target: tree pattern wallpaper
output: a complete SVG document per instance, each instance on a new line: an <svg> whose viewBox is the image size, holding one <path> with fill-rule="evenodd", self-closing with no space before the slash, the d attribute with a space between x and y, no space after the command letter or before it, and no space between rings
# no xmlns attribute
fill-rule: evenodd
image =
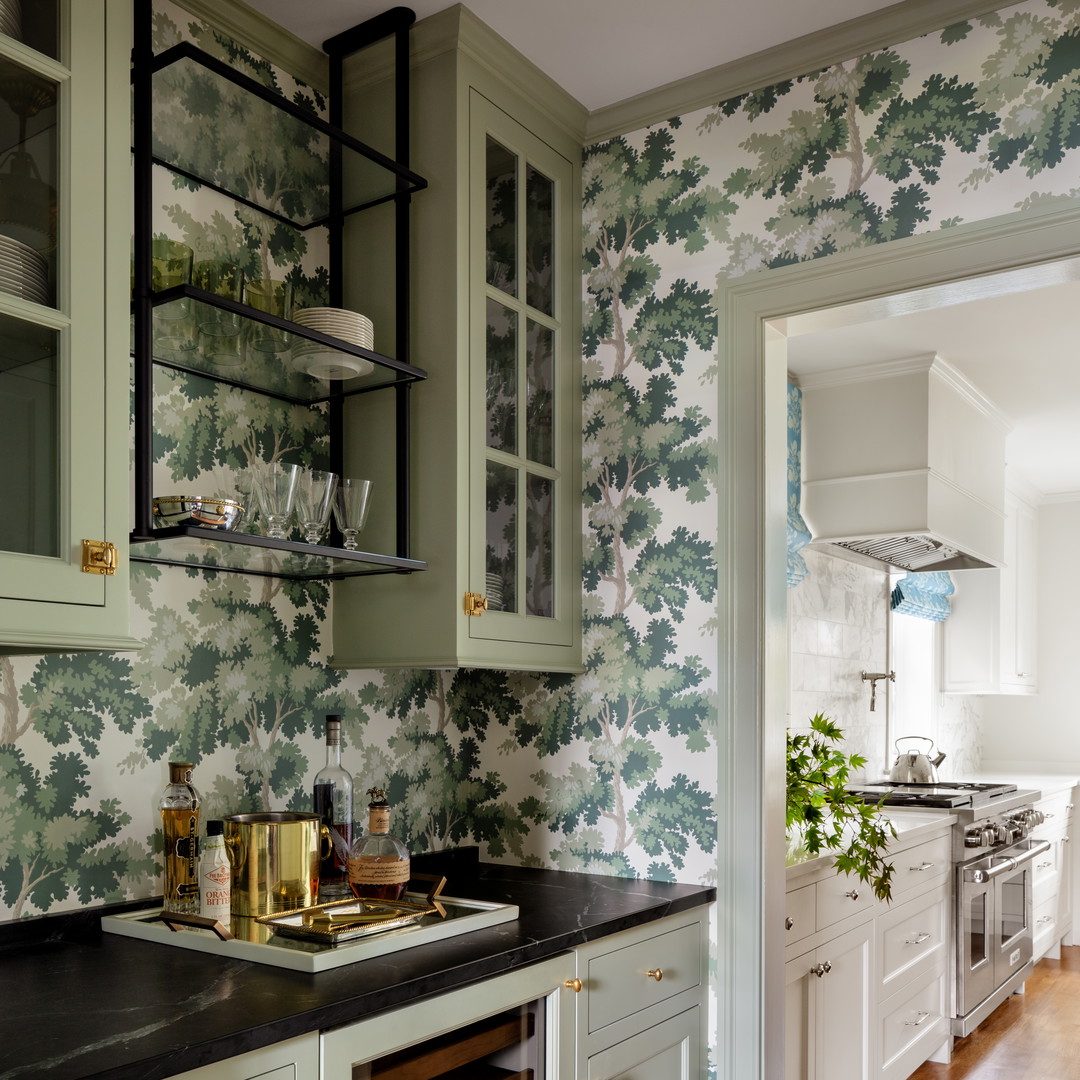
<svg viewBox="0 0 1080 1080"><path fill-rule="evenodd" d="M323 716L344 713L344 761L361 791L374 784L389 789L396 828L415 852L478 842L486 858L563 869L711 884L717 862L715 761L725 746L718 709L715 628L729 613L716 609L718 458L715 282L719 280L1076 198L1080 137L1080 7L1055 0L1034 0L587 147L584 153L582 476L583 582L586 672L579 677L484 671L341 671L329 667L328 587L146 564L132 565L133 628L146 647L131 654L0 657L0 918L13 919L161 892L156 803L171 760L191 760L207 816L262 809L309 809L309 782L323 762ZM158 484L231 483L251 460L319 461L323 416L186 375L161 373L156 392L155 476ZM266 225L224 199L160 178L160 233L263 277L286 279L304 303L323 301L327 273L320 238ZM159 48L185 36L267 83L320 109L320 97L162 1L154 25ZM229 110L181 84L169 109L168 139L179 137L197 109ZM268 174L249 180L295 208L305 196ZM284 147L283 173L322 153L318 145ZM229 131L200 145L229 169Z"/></svg>

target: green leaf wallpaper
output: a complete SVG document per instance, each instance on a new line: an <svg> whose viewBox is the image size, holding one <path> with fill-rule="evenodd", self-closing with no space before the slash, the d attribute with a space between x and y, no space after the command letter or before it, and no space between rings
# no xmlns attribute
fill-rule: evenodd
<svg viewBox="0 0 1080 1080"><path fill-rule="evenodd" d="M715 281L1077 196L1080 10L1073 4L1034 0L587 148L584 155L582 497L586 673L577 677L482 671L339 671L328 666L330 590L274 580L139 564L132 567L133 628L147 647L133 654L0 657L0 918L14 919L160 891L156 804L171 759L192 759L208 816L257 809L307 808L310 779L323 762L322 719L327 711L344 713L344 761L359 783L389 788L397 828L416 852L478 841L488 857L522 864L700 882L715 880L718 719L715 628L729 613L716 610L717 479L724 437L717 429ZM181 374L162 372L156 390L155 482L159 485L223 484L254 459L319 460L324 417ZM210 192L160 181L158 231L259 277L286 280L307 303L325 297L325 238L267 224ZM280 169L246 178L253 192L290 212L308 212L320 148L282 139ZM206 167L231 170L229 103L187 82L169 114L168 139L178 139L194 114L215 133L198 148ZM320 107L318 96L161 2L156 25L159 47L187 35L271 85Z"/></svg>

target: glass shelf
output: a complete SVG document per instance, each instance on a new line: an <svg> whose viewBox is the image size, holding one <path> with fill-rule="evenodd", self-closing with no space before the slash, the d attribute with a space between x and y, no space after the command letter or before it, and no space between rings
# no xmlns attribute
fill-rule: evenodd
<svg viewBox="0 0 1080 1080"><path fill-rule="evenodd" d="M131 534L129 556L136 561L304 580L323 580L365 575L422 571L428 568L424 561L286 540L280 540L244 533L197 527L178 526L155 530L151 536Z"/></svg>
<svg viewBox="0 0 1080 1080"><path fill-rule="evenodd" d="M329 182L331 151L340 147L344 175L349 179L342 216L427 187L427 180L325 121L319 116L186 42L162 52L153 59L153 131L151 153L154 162L302 231L335 219Z"/></svg>
<svg viewBox="0 0 1080 1080"><path fill-rule="evenodd" d="M183 285L154 294L153 361L158 365L192 373L299 404L314 404L338 396L347 396L425 379L426 371L376 352L192 286ZM322 377L330 368L336 369L335 378Z"/></svg>

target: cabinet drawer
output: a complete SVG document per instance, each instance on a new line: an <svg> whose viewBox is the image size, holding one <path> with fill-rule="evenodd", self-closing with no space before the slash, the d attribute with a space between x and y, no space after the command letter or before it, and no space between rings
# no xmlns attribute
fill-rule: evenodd
<svg viewBox="0 0 1080 1080"><path fill-rule="evenodd" d="M1049 798L1039 800L1034 806L1044 814L1044 821L1032 831L1036 838L1053 838L1067 833L1071 826L1074 790L1070 789L1059 793Z"/></svg>
<svg viewBox="0 0 1080 1080"><path fill-rule="evenodd" d="M928 887L928 883L946 873L950 869L951 836L947 834L887 857L894 867L893 880L893 896L899 896Z"/></svg>
<svg viewBox="0 0 1080 1080"><path fill-rule="evenodd" d="M860 913L871 913L878 902L870 885L848 875L836 875L816 883L815 890L816 928L820 930L830 926L852 915Z"/></svg>
<svg viewBox="0 0 1080 1080"><path fill-rule="evenodd" d="M695 923L626 946L587 960L588 1028L589 1033L700 985L702 947L700 925Z"/></svg>
<svg viewBox="0 0 1080 1080"><path fill-rule="evenodd" d="M1056 939L1057 924L1058 899L1056 894L1038 901L1034 909L1033 918L1033 952L1036 957L1040 956L1051 947Z"/></svg>
<svg viewBox="0 0 1080 1080"><path fill-rule="evenodd" d="M880 963L880 980L883 993L889 993L898 988L905 979L913 978L920 969L925 969L945 962L948 927L948 899L946 891L942 889L929 896L920 897L888 912L877 920Z"/></svg>
<svg viewBox="0 0 1080 1080"><path fill-rule="evenodd" d="M799 941L813 933L816 929L815 905L816 891L815 885L809 885L791 891L786 894L786 917L785 921L786 945Z"/></svg>
<svg viewBox="0 0 1080 1080"><path fill-rule="evenodd" d="M1033 873L1032 878L1036 892L1036 899L1058 891L1059 866L1061 847L1059 840L1051 840L1051 849L1035 857L1032 865Z"/></svg>
<svg viewBox="0 0 1080 1080"><path fill-rule="evenodd" d="M883 1006L879 1030L881 1053L880 1080L904 1080L933 1052L948 1033L948 1022L946 1016L946 973L943 969L929 974L910 991L900 993Z"/></svg>

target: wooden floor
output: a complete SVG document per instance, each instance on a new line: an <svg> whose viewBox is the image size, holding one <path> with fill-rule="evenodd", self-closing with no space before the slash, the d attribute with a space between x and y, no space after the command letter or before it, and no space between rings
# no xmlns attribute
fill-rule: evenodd
<svg viewBox="0 0 1080 1080"><path fill-rule="evenodd" d="M1043 959L1026 983L1026 993L1008 998L972 1035L955 1041L952 1062L948 1065L926 1063L913 1073L910 1080L1080 1080L1080 946L1061 948L1061 961Z"/></svg>

